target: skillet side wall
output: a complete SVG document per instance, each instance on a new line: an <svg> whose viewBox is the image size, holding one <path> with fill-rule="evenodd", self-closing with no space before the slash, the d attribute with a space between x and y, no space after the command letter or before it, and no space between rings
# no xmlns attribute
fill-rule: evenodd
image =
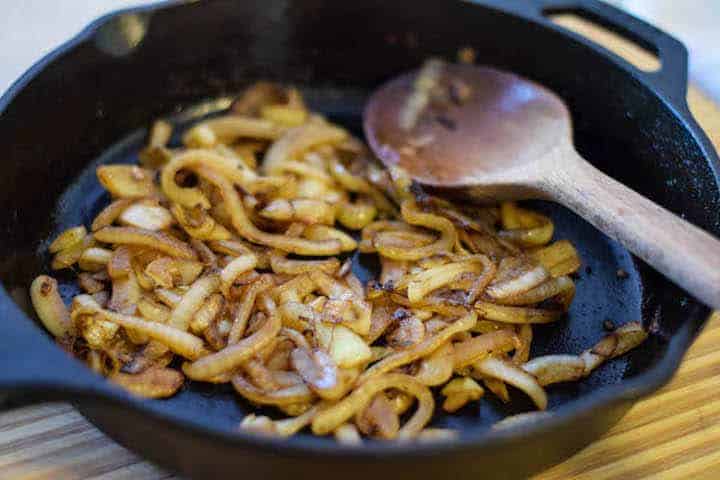
<svg viewBox="0 0 720 480"><path fill-rule="evenodd" d="M627 412L633 402L624 402L605 406L601 411L589 412L577 420L572 431L562 428L545 431L540 442L535 436L504 443L494 443L483 449L463 448L449 453L419 454L412 456L393 456L391 452L371 458L360 459L352 456L297 455L268 451L261 453L229 443L213 441L202 436L194 436L178 426L152 420L131 410L121 411L109 416L107 406L97 402L77 406L81 413L123 446L141 453L147 458L161 465L182 473L190 478L221 478L232 472L242 472L252 478L267 479L307 478L335 480L339 477L348 480L366 480L370 478L390 478L399 480L472 478L509 479L524 479L570 456L601 435Z"/></svg>

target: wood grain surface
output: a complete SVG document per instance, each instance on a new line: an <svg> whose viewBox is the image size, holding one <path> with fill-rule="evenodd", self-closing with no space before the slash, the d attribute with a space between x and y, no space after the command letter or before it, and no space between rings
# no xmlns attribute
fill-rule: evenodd
<svg viewBox="0 0 720 480"><path fill-rule="evenodd" d="M720 389L720 315L716 313L688 353L672 382L654 395L636 404L624 418L602 438L563 463L537 476L533 480L575 479L579 480L642 479L670 480L691 478L695 480L720 478L720 404L717 393ZM103 479L152 480L176 477L144 461L104 436L71 407L65 404L46 404L0 414L0 480L74 480ZM691 88L688 97L693 112L716 146L720 149L720 109L698 90ZM636 53L611 36L571 19L562 23L632 56Z"/></svg>

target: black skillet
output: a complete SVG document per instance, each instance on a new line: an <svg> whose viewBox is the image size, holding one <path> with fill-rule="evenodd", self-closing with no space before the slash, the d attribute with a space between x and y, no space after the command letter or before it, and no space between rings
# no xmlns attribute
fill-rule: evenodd
<svg viewBox="0 0 720 480"><path fill-rule="evenodd" d="M637 398L655 391L668 380L710 311L583 221L557 205L540 204L556 221L558 238L568 238L579 247L584 263L578 282L578 295L568 318L550 327L538 327L533 354L581 351L601 337L606 318L618 324L640 319L654 334L646 344L624 357L610 362L580 383L549 388L552 417L523 428L493 431L488 427L502 416L530 408L518 391L509 407L488 398L451 417L439 416L434 423L462 429L461 439L449 444L406 445L371 443L360 449L338 446L332 440L301 435L283 442L236 432L238 421L251 408L227 389L190 384L169 401L145 401L131 398L62 352L27 315L27 288L34 275L47 270L46 240L67 226L88 222L106 200L92 174L96 162L134 161L147 125L157 116L170 115L180 124L222 108L226 102L208 102L195 109L186 107L233 94L256 79L267 78L301 85L313 106L356 132L366 93L388 78L412 68L432 54L452 58L459 47L473 46L481 62L512 71L549 86L569 103L575 126L575 142L581 154L608 174L717 236L719 232L718 158L685 104L687 55L681 43L654 28L604 4L589 0L510 1L492 0L483 2L398 0L328 1L219 0L134 9L103 17L34 66L0 100L0 142L5 157L0 186L0 243L2 251L0 302L0 389L23 402L70 400L105 433L149 459L190 476L242 475L257 478L450 478L454 477L521 478L563 459L592 441L617 422ZM544 14L567 11L586 17L628 37L659 56L663 66L657 73L643 73L604 49L553 25ZM355 268L372 276L372 262L361 258ZM624 280L615 274L620 267L630 274Z"/></svg>

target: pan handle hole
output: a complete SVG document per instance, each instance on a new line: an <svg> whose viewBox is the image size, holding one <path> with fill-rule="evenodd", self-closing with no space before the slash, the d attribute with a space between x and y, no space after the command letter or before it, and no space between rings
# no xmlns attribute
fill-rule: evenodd
<svg viewBox="0 0 720 480"><path fill-rule="evenodd" d="M575 10L571 11L553 10L555 9L542 12L548 19L557 25L594 41L627 61L640 70L648 72L658 71L662 64L656 53L635 41L588 18L586 12Z"/></svg>

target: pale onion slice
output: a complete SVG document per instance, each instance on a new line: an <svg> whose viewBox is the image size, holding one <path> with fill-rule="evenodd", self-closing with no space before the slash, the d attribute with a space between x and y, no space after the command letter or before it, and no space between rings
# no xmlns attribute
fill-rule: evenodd
<svg viewBox="0 0 720 480"><path fill-rule="evenodd" d="M537 357L522 365L522 369L534 376L541 386L562 382L573 381L582 378L585 368L585 362L579 357L575 355L547 355L545 356Z"/></svg>
<svg viewBox="0 0 720 480"><path fill-rule="evenodd" d="M473 364L473 368L481 374L503 381L525 392L533 401L540 410L545 410L547 407L547 395L543 388L533 376L509 362L496 358L490 357Z"/></svg>
<svg viewBox="0 0 720 480"><path fill-rule="evenodd" d="M30 289L30 294L33 305L38 316L43 324L54 337L62 337L71 331L72 325L69 312L62 300L59 293L57 281L51 277L44 275L36 277L32 283Z"/></svg>
<svg viewBox="0 0 720 480"><path fill-rule="evenodd" d="M174 219L171 213L164 207L157 205L138 204L136 203L124 209L119 217L119 222L125 225L149 230L156 231L167 229L174 223Z"/></svg>

